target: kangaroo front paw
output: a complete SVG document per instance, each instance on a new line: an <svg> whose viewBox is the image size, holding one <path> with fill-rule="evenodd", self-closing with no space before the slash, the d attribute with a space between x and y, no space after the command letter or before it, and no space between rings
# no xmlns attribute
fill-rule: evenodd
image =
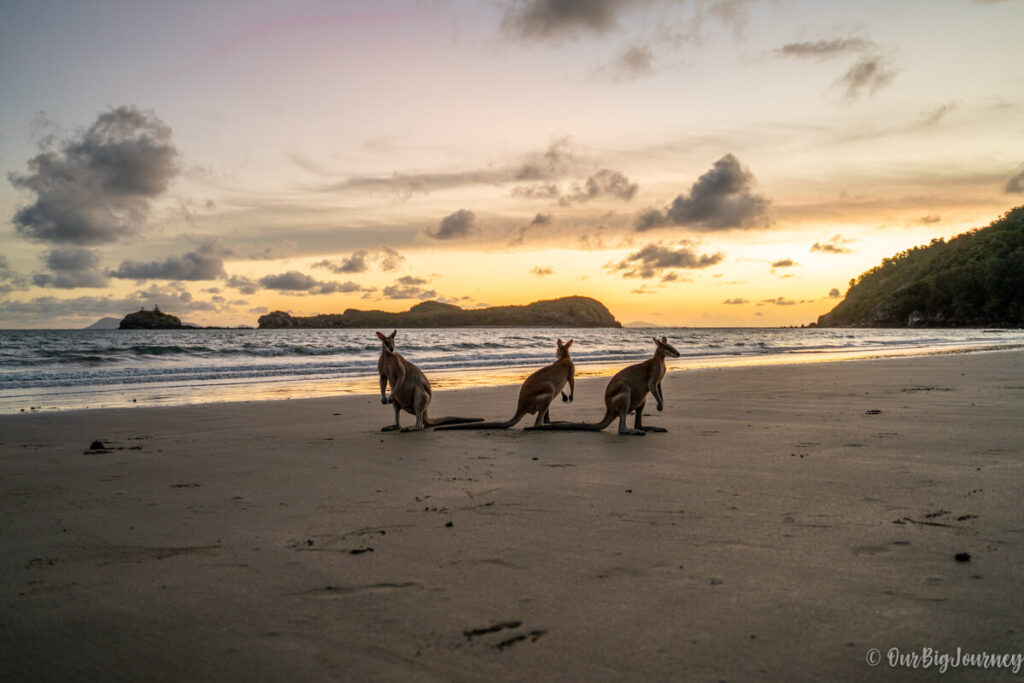
<svg viewBox="0 0 1024 683"><path fill-rule="evenodd" d="M664 406L663 405L662 403L658 403L656 407L659 412L663 411Z"/></svg>

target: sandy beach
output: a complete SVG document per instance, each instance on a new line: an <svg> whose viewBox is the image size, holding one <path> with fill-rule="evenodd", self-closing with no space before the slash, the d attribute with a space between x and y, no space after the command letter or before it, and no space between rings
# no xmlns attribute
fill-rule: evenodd
<svg viewBox="0 0 1024 683"><path fill-rule="evenodd" d="M889 667L887 652L1021 654L1024 650L1024 351L673 372L664 379L665 411L648 402L646 423L669 428L668 434L536 433L513 431L380 433L393 414L373 396L0 416L0 507L3 531L0 669L5 680L237 681L352 680L934 680L938 668ZM430 414L506 418L513 412L518 386L436 392ZM579 381L574 404L555 403L552 419L597 420L603 412L603 377ZM1006 681L1013 670L959 668L956 677ZM870 649L880 650L881 664L868 666Z"/></svg>

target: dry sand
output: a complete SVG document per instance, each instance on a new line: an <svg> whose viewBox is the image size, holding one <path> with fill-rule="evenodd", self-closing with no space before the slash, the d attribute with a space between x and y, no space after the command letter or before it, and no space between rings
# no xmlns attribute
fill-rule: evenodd
<svg viewBox="0 0 1024 683"><path fill-rule="evenodd" d="M1024 652L1024 351L804 365L674 372L664 382L666 409L645 419L671 432L631 438L614 433L437 432L380 434L392 411L371 397L0 416L0 512L2 519L0 670L4 680L813 680L936 679L938 671L867 666L868 649ZM513 412L518 386L436 393L432 413L504 418ZM580 382L575 404L553 406L553 419L599 419L605 378ZM1007 680L1008 670L959 670L949 676ZM95 439L108 448L88 452Z"/></svg>

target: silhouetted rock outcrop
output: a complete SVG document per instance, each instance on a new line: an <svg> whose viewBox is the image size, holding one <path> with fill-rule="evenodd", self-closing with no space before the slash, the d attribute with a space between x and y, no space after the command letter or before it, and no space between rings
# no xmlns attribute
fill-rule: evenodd
<svg viewBox="0 0 1024 683"><path fill-rule="evenodd" d="M159 309L155 309L151 311L143 310L126 315L120 322L119 329L181 329L183 325L178 317L159 311Z"/></svg>
<svg viewBox="0 0 1024 683"><path fill-rule="evenodd" d="M284 312L276 311L259 318L259 328L386 328L497 327L622 327L605 306L592 298L573 296L516 306L499 306L467 311L457 306L433 301L421 302L405 312L394 313L375 310L368 311L349 309L341 314L330 314L305 317L294 317Z"/></svg>

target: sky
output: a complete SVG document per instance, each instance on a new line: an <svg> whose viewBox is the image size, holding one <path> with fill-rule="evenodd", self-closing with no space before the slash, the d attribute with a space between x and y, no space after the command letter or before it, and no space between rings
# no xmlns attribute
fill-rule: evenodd
<svg viewBox="0 0 1024 683"><path fill-rule="evenodd" d="M251 325L271 310L306 316L355 308L400 311L429 299L471 308L575 295L596 297L622 322L667 326L776 326L810 324L840 301L852 279L899 251L987 225L1024 200L1024 0L630 0L344 1L0 2L0 328L76 328L153 305L198 325Z"/></svg>

